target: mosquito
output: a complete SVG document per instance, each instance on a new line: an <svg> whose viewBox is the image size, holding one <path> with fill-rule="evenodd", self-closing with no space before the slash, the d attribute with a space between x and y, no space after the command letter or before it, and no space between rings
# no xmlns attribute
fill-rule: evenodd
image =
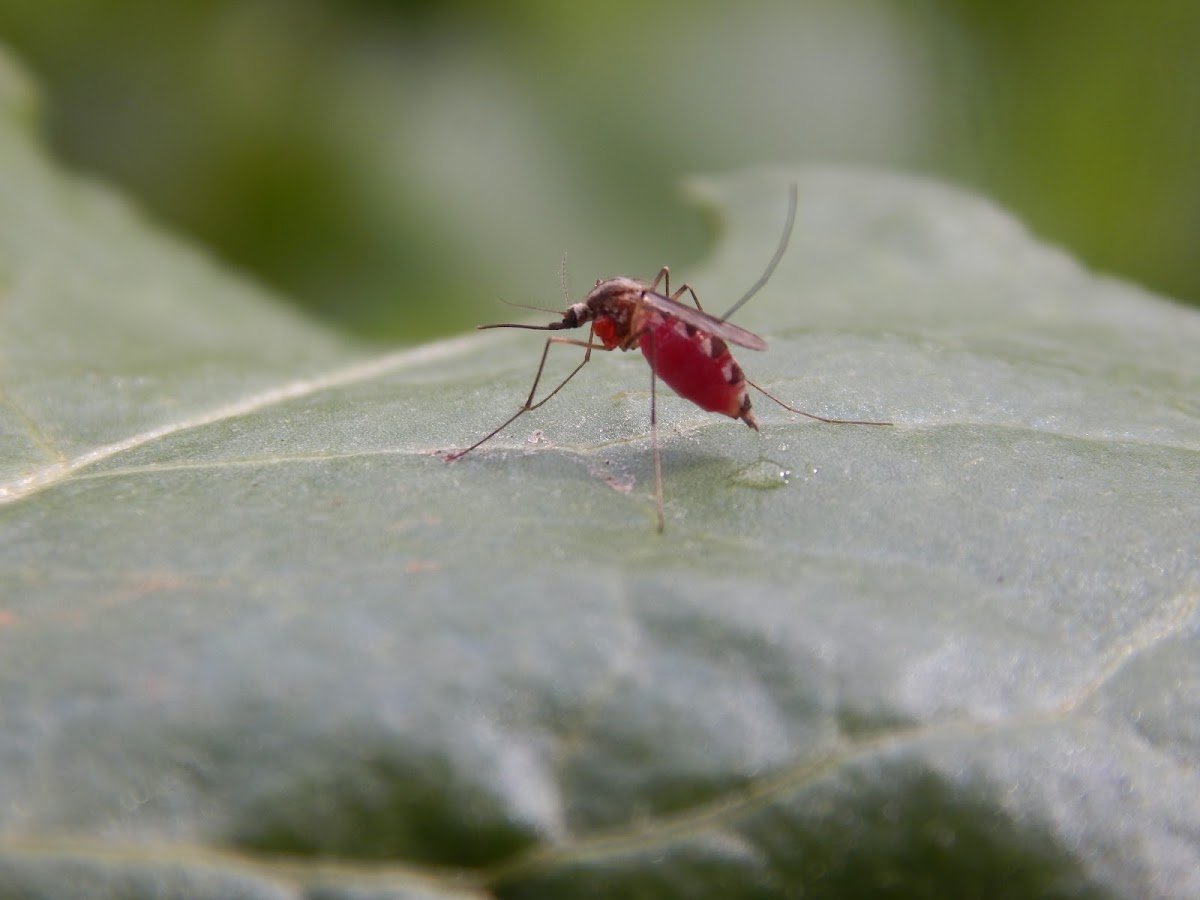
<svg viewBox="0 0 1200 900"><path fill-rule="evenodd" d="M785 254L795 222L798 191L791 185L786 221L778 246L761 276L721 318L705 313L692 287L687 282L671 293L669 267L663 266L650 283L623 276L598 281L582 301L568 306L561 320L544 325L501 323L476 326L480 329L505 328L547 331L576 329L590 324L587 341L557 336L547 338L528 398L516 413L469 447L445 455L446 462L457 460L491 440L522 416L546 404L590 361L593 350L603 351L640 349L651 369L650 424L654 464L657 529L661 533L665 527L661 456L656 413L657 381L661 379L680 396L703 409L743 421L750 429L759 430L747 387L751 387L786 410L826 423L844 425L889 426L894 423L829 418L792 407L749 379L732 356L728 343L759 352L768 348L764 339L727 321L765 286ZM552 344L584 347L583 359L556 387L535 403L534 399ZM680 300L688 294L694 307Z"/></svg>

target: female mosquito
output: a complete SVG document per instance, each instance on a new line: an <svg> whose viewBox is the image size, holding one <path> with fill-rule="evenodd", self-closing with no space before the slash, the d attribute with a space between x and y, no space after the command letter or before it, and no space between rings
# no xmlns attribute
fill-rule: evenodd
<svg viewBox="0 0 1200 900"><path fill-rule="evenodd" d="M516 413L469 447L445 455L447 463L458 459L489 441L523 415L547 403L589 362L593 350L629 350L639 347L651 368L650 423L654 463L657 528L660 533L665 526L660 447L657 431L656 408L657 379L661 379L679 395L703 409L743 421L748 426L758 431L747 384L788 411L831 424L886 426L894 423L827 418L792 407L748 379L729 351L728 343L760 352L768 347L762 338L727 321L767 283L786 251L794 224L797 204L797 187L791 185L787 217L780 243L762 275L720 319L704 312L692 287L685 283L671 294L668 266L662 267L650 283L623 276L599 281L581 302L570 305L558 321L543 325L504 323L481 325L477 329L508 328L548 331L575 329L591 323L587 341L555 336L547 338L528 398ZM552 343L584 347L583 359L555 388L535 403L534 399ZM684 294L690 295L694 308L680 301Z"/></svg>

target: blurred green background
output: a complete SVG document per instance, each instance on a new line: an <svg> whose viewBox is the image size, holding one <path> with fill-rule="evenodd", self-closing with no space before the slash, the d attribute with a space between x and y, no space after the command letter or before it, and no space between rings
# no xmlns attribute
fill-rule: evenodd
<svg viewBox="0 0 1200 900"><path fill-rule="evenodd" d="M151 213L340 328L383 340L412 341L505 316L496 298L562 307L557 269L566 250L575 294L600 275L650 275L664 262L683 274L711 237L680 191L682 175L777 161L813 161L886 166L953 180L989 195L1091 266L1136 280L1189 303L1200 302L1200 1L824 0L730 4L703 0L451 2L292 0L0 0L0 40L32 73L43 89L42 126L54 153L75 169L118 183Z"/></svg>

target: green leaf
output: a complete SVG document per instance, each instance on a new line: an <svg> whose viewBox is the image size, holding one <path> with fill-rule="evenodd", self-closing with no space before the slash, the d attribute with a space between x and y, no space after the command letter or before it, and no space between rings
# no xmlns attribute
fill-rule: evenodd
<svg viewBox="0 0 1200 900"><path fill-rule="evenodd" d="M790 251L770 284L737 318L771 342L767 353L738 353L747 375L789 402L823 415L891 418L895 428L820 425L757 399L761 434L660 393L667 531L655 534L646 365L636 354L599 354L559 396L453 466L431 451L468 445L513 412L527 393L543 340L526 332L490 332L382 355L325 332L147 223L111 194L50 164L13 114L0 127L0 896L378 897L1193 896L1200 894L1200 553L1199 316L1126 285L1091 275L982 200L941 185L895 174L813 168L762 170L696 180L691 189L722 229L710 260L674 274L719 312L759 275L780 234L789 182L799 185L800 209ZM547 389L572 368L579 348L553 347Z"/></svg>

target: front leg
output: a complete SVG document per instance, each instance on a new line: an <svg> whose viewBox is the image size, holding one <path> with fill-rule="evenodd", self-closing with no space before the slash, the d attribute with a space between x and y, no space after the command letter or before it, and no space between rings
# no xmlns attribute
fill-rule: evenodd
<svg viewBox="0 0 1200 900"><path fill-rule="evenodd" d="M594 325L587 342L565 337L550 337L546 341L537 371L527 399L517 412L488 434L464 450L453 452L445 456L445 462L452 462L464 456L496 436L523 415L542 406L558 393L588 362L593 349L606 351L611 349L602 345L594 344ZM552 344L560 344L584 347L586 352L580 363L551 391L538 402L533 402L535 394L544 370L549 350Z"/></svg>

